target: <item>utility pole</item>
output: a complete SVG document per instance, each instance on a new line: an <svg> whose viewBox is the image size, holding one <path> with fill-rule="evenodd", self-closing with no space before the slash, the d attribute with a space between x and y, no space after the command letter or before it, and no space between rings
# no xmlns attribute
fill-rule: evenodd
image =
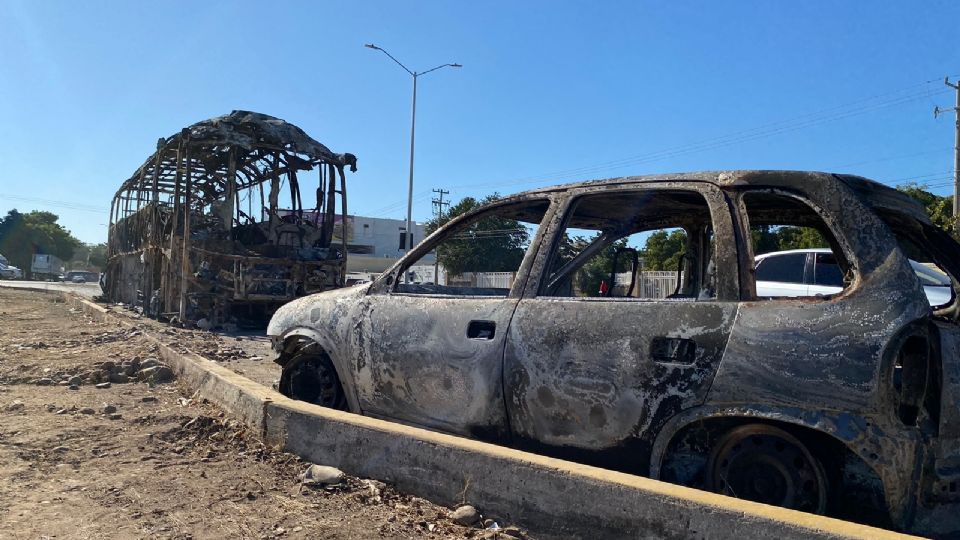
<svg viewBox="0 0 960 540"><path fill-rule="evenodd" d="M956 96L955 107L951 109L941 109L937 106L934 111L935 119L939 114L947 112L953 112L955 119L955 136L954 159L954 179L953 202L954 231L957 236L960 236L960 207L960 84L950 84L949 77L945 77L944 83L955 90Z"/></svg>
<svg viewBox="0 0 960 540"><path fill-rule="evenodd" d="M444 201L444 196L449 194L451 192L441 189L433 189L432 192L438 194L438 197L433 198L432 202L434 210L434 214L439 218L443 218L443 212L444 208L450 204L449 201Z"/></svg>
<svg viewBox="0 0 960 540"><path fill-rule="evenodd" d="M449 195L449 191L441 189L433 189L432 191L438 194L438 197L432 199L432 202L438 224L442 220L444 208L450 204L449 201L444 201L444 195ZM440 285L439 280L439 251L435 249L434 282L436 285Z"/></svg>

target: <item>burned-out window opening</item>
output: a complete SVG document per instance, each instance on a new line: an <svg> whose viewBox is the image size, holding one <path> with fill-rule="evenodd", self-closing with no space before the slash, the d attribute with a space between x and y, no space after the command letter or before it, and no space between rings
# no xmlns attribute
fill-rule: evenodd
<svg viewBox="0 0 960 540"><path fill-rule="evenodd" d="M710 209L704 197L696 191L646 189L638 191L616 191L585 195L574 201L567 215L563 231L556 239L539 296L608 299L714 299L717 268L714 262L714 245Z"/></svg>
<svg viewBox="0 0 960 540"><path fill-rule="evenodd" d="M945 311L956 303L957 296L955 285L960 275L960 256L950 246L952 241L947 233L930 224L922 223L894 210L880 208L877 212L880 217L890 228L900 248L910 260L915 274L924 290L927 299L932 308L942 315L948 315ZM956 313L950 316L958 317Z"/></svg>
<svg viewBox="0 0 960 540"><path fill-rule="evenodd" d="M755 257L753 274L759 299L810 297L826 298L841 293L854 282L853 268L840 248L835 235L814 208L802 199L791 194L774 190L754 190L742 194L749 224L749 238L751 251Z"/></svg>
<svg viewBox="0 0 960 540"><path fill-rule="evenodd" d="M267 115L236 110L230 114L199 122L159 141L156 152L124 182L114 198L111 209L104 295L110 300L136 305L152 316L164 316L211 327L236 325L240 319L265 315L295 297L344 286L347 245L345 168L356 171L356 157L351 154L336 154L292 124Z"/></svg>
<svg viewBox="0 0 960 540"><path fill-rule="evenodd" d="M425 247L422 255L405 263L393 290L398 293L464 296L480 296L503 297L508 295L515 282L522 262L528 255L529 247L550 205L547 199L502 205L481 213L451 227Z"/></svg>

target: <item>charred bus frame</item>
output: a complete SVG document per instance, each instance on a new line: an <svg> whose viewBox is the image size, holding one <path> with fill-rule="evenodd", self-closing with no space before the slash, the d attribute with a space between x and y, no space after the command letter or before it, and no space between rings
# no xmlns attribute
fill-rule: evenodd
<svg viewBox="0 0 960 540"><path fill-rule="evenodd" d="M234 111L229 114L196 123L157 143L157 150L121 186L112 201L109 224L108 261L104 279L104 295L109 300L142 306L148 314L218 326L256 314L265 315L292 298L344 286L346 272L347 210L345 167L356 172L356 157L351 154L335 154L294 125L261 113ZM304 209L302 173L318 169L315 204ZM280 208L281 191L289 189L289 208Z"/></svg>

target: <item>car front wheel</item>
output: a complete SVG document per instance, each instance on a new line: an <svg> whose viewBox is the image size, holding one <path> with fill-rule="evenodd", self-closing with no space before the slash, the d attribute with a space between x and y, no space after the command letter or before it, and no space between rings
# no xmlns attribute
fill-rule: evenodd
<svg viewBox="0 0 960 540"><path fill-rule="evenodd" d="M820 514L826 512L828 487L824 467L802 442L788 432L774 426L762 424L751 424L734 428L722 436L712 450L707 470L707 480L709 489L726 495L781 507Z"/></svg>
<svg viewBox="0 0 960 540"><path fill-rule="evenodd" d="M346 410L346 398L342 385L330 359L325 354L307 351L303 351L295 354L282 372L279 386L280 392L289 397L334 409Z"/></svg>

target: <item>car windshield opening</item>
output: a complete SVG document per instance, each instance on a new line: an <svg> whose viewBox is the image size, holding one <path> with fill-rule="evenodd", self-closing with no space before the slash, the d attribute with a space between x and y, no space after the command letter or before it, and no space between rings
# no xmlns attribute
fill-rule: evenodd
<svg viewBox="0 0 960 540"><path fill-rule="evenodd" d="M433 294L463 296L507 296L513 285L531 242L549 206L549 200L538 200L502 205L482 213L443 232L440 238L433 240L434 248L406 266L401 273L394 291L409 294ZM428 234L438 226L438 221L427 227ZM473 207L479 208L483 203L471 199Z"/></svg>

